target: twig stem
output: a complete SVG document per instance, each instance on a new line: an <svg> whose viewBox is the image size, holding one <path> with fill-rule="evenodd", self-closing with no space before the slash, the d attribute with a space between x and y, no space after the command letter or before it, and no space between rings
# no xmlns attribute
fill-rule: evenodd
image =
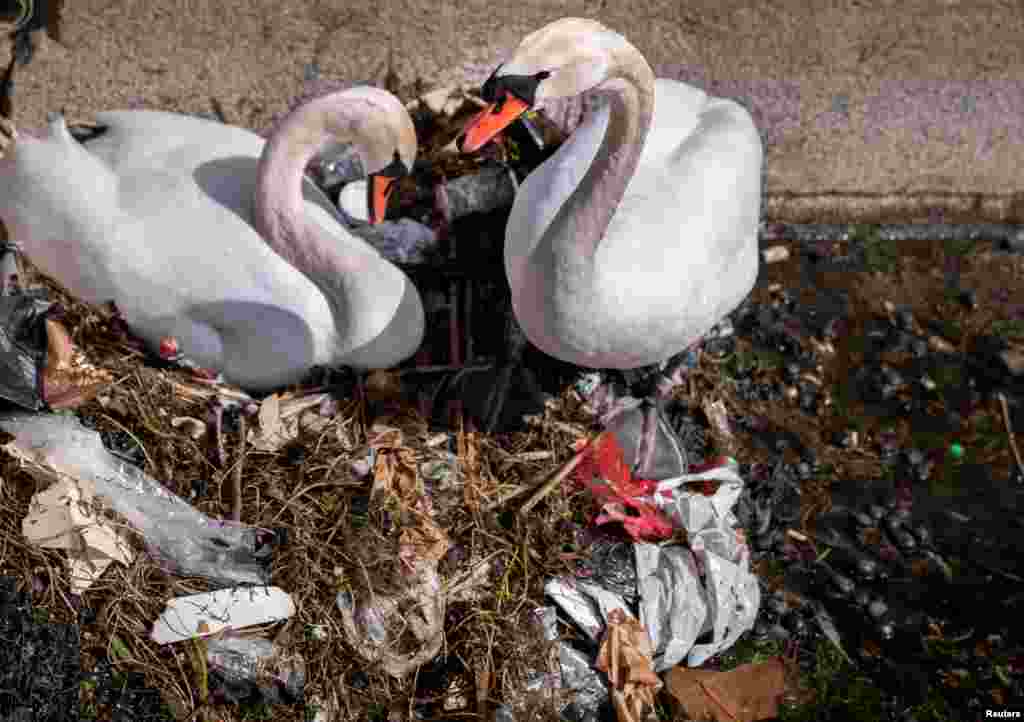
<svg viewBox="0 0 1024 722"><path fill-rule="evenodd" d="M1000 402L1010 445L1015 458L1019 473L1024 477L1024 462L1022 459L1021 453L1016 443L1015 436L1012 426L1007 401L1004 394L1000 392L998 395Z"/></svg>

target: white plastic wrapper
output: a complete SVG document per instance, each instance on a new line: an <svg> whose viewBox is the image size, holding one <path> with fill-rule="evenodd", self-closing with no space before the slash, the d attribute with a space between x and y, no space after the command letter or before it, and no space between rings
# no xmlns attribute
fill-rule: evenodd
<svg viewBox="0 0 1024 722"><path fill-rule="evenodd" d="M599 644L605 633L606 621L611 611L619 609L629 612L631 607L622 596L596 585L575 578L559 577L548 581L545 585L545 592L559 607L595 644Z"/></svg>
<svg viewBox="0 0 1024 722"><path fill-rule="evenodd" d="M743 481L732 465L661 481L654 496L644 500L655 503L676 526L687 531L690 546L634 543L639 617L653 642L655 670L661 672L684 662L689 666L699 666L712 656L731 647L742 633L752 628L760 605L760 591L757 579L750 570L749 550L737 528L739 524L732 510L742 492ZM555 578L545 585L546 594L597 644L604 635L606 618L615 607L631 613L632 607L623 596L577 578ZM711 479L721 483L713 497L688 491L685 484ZM709 643L696 645L696 640L708 632L713 636Z"/></svg>
<svg viewBox="0 0 1024 722"><path fill-rule="evenodd" d="M703 632L709 619L708 603L700 581L697 565L692 553L683 546L662 547L654 544L636 543L635 548L639 591L641 600L639 617L653 643L655 672L661 672L678 664L694 646L695 641Z"/></svg>
<svg viewBox="0 0 1024 722"><path fill-rule="evenodd" d="M696 586L707 613L696 636L687 640L695 622L685 623L678 619L681 613L693 621L700 616L701 604L691 600L679 602L661 590L682 583L686 586L686 596L693 595L693 568L686 551L672 552L676 547L659 547L647 544L637 545L637 571L640 582L641 620L646 626L661 656L656 658L656 672L669 668L684 660L679 650L684 647L687 666L698 666L715 654L731 647L742 633L753 627L760 604L760 591L757 579L750 570L750 550L738 532L739 522L732 511L742 493L744 482L731 465L662 481L658 485L653 501L675 525L687 531L692 555L704 576L704 583ZM709 496L685 491L685 484L705 480L720 481L716 494ZM665 619L676 627L665 639L655 634L651 626L659 627ZM713 632L713 642L694 646L695 639L708 631Z"/></svg>

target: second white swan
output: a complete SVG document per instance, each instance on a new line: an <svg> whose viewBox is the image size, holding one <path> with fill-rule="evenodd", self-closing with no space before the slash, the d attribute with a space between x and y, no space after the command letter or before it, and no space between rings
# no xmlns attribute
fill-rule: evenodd
<svg viewBox="0 0 1024 722"><path fill-rule="evenodd" d="M525 112L547 100L586 94L603 100L554 155L524 181L516 197L506 232L505 263L515 314L529 340L546 354L580 366L604 369L631 369L663 363L693 344L750 293L759 271L757 232L760 218L762 143L750 114L733 100L710 97L700 89L668 79L657 79L641 53L623 36L590 19L565 18L528 35L485 84L483 94L491 104L467 127L460 146L466 153L478 149ZM654 412L646 414L641 473L653 460Z"/></svg>

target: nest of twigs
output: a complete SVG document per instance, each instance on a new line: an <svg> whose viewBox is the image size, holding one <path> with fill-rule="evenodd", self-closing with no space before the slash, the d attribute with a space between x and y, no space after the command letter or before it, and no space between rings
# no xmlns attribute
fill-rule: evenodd
<svg viewBox="0 0 1024 722"><path fill-rule="evenodd" d="M338 719L369 719L385 710L426 706L437 712L486 715L499 701L534 715L517 719L557 719L554 698L525 692L530 676L551 671L537 660L548 660L540 630L523 622L543 603L543 582L572 563L563 552L574 545L573 526L564 522L580 515L585 500L559 491L527 515L517 515L517 506L545 477L573 455L572 443L588 432L589 416L571 390L553 403L523 431L494 437L458 430L431 429L409 401L395 375L371 377L366 396L358 399L346 383L328 390L336 401L329 414L272 452L243 441L241 431L260 432L258 418L240 409L226 412L218 445L210 405L219 393L243 399L241 392L207 384L144 353L110 310L82 305L50 280L39 276L62 309L60 317L78 351L111 379L73 412L102 434L109 449L139 461L144 471L212 518L230 518L237 508L241 523L286 531L286 541L274 557L271 583L286 590L296 602L296 616L265 631L288 653L301 653L307 667L306 701L337 708ZM5 552L4 574L16 577L52 622L81 623L83 672L108 657L123 671L139 672L177 714L223 720L243 719L244 708L212 703L206 671L189 641L162 647L149 640L149 630L169 598L212 589L205 579L173 577L144 553L128 569L115 564L78 599L72 596L61 552L27 545L20 530L37 483L11 459L4 460L0 526ZM400 590L403 534L423 532L425 516L416 499L430 498L429 526L445 538L432 547L447 594L443 649L435 661L400 680L362 662L346 640L336 605L337 593L389 594ZM302 705L274 710L274 719L305 719ZM111 711L93 704L99 720Z"/></svg>

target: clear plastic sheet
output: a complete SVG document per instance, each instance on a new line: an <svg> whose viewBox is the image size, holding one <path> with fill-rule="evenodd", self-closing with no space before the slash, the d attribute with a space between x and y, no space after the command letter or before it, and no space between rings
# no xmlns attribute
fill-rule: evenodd
<svg viewBox="0 0 1024 722"><path fill-rule="evenodd" d="M407 584L395 594L369 591L356 597L349 590L336 594L336 605L341 615L341 626L347 643L366 664L378 664L388 673L398 679L403 678L431 660L441 651L444 639L445 600L435 560L418 560L413 573L406 578Z"/></svg>
<svg viewBox="0 0 1024 722"><path fill-rule="evenodd" d="M221 683L219 691L231 703L240 703L257 694L268 704L294 704L303 700L306 675L304 661L300 655L285 656L271 641L263 638L250 638L227 636L219 639L213 638L206 640L208 666Z"/></svg>
<svg viewBox="0 0 1024 722"><path fill-rule="evenodd" d="M0 428L15 436L14 445L32 459L94 486L96 496L128 521L142 536L151 555L172 571L184 575L200 576L229 585L268 583L271 548L258 528L211 519L137 468L120 460L104 449L99 434L82 426L75 416L67 414L8 414L0 417Z"/></svg>

